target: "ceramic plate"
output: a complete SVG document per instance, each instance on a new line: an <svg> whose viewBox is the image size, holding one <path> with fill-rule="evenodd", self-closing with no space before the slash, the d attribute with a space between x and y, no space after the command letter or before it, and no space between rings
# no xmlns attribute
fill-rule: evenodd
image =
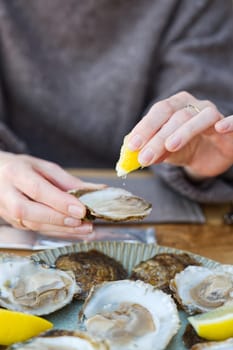
<svg viewBox="0 0 233 350"><path fill-rule="evenodd" d="M184 253L185 251L153 244L134 243L122 242L102 242L85 242L79 243L69 246L43 251L32 255L32 258L36 261L43 261L51 265L53 265L58 256L69 253L74 252L87 251L92 249L96 249L114 258L122 263L129 273L133 267L141 261L160 253ZM72 330L78 328L82 329L82 325L78 322L78 315L83 303L75 301L66 307L49 315L45 318L53 322L55 328ZM167 347L166 350L186 350L182 342L182 337L187 321L185 312L180 312L180 317L182 325L177 335L173 339ZM212 268L221 265L215 261L206 258L186 251L189 255L193 257L204 265Z"/></svg>

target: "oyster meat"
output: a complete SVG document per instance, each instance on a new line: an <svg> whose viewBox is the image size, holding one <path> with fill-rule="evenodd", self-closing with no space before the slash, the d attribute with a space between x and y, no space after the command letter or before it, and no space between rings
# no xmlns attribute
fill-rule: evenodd
<svg viewBox="0 0 233 350"><path fill-rule="evenodd" d="M190 266L186 268L181 272L176 274L174 278L170 283L170 287L173 292L176 299L186 312L191 314L209 311L216 308L233 302L233 265L222 265L211 270L210 268L199 266Z"/></svg>
<svg viewBox="0 0 233 350"><path fill-rule="evenodd" d="M105 341L97 341L92 339L86 334L82 332L69 331L65 330L51 330L38 337L33 338L30 340L23 343L14 344L6 350L22 350L26 349L31 350L109 350L109 348Z"/></svg>
<svg viewBox="0 0 233 350"><path fill-rule="evenodd" d="M72 272L69 273L58 269L52 268L42 264L37 263L27 257L5 254L0 256L0 306L8 309L36 315L45 315L61 308L70 302L78 288L76 284L74 276Z"/></svg>
<svg viewBox="0 0 233 350"><path fill-rule="evenodd" d="M99 218L104 220L116 222L142 219L150 214L152 206L148 202L141 198L136 196L129 192L123 189L119 188L112 187L108 187L100 190L80 190L71 190L70 193L78 197L81 202L86 206L87 210L87 218L90 219Z"/></svg>
<svg viewBox="0 0 233 350"><path fill-rule="evenodd" d="M79 287L79 289L75 296L75 298L83 300L86 298L92 286L101 283L105 281L111 281L123 279L127 278L127 273L122 264L119 262L103 253L96 250L92 250L85 252L76 252L64 255L59 256L55 262L56 267L62 270L69 270L73 271L76 279L76 282Z"/></svg>
<svg viewBox="0 0 233 350"><path fill-rule="evenodd" d="M170 295L168 295L150 285L140 281L120 280L122 281L107 282L94 287L85 301L83 308L83 316L88 334L93 337L99 339L105 339L109 342L111 350L131 350L135 349L152 350L160 350L165 349L170 340L178 331L180 322L176 306Z"/></svg>
<svg viewBox="0 0 233 350"><path fill-rule="evenodd" d="M134 280L142 280L147 283L149 283L165 292L170 293L169 284L171 279L174 278L175 274L181 271L185 268L190 265L200 265L200 263L186 253L181 254L167 253L160 253L145 261L140 262L138 265L133 268L130 278Z"/></svg>

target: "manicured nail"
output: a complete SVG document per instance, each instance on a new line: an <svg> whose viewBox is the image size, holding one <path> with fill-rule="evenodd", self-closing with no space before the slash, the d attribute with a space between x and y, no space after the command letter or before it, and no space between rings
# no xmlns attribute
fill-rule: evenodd
<svg viewBox="0 0 233 350"><path fill-rule="evenodd" d="M139 163L143 166L145 166L151 162L154 157L154 153L151 148L147 148L140 153L139 154L139 158L138 156Z"/></svg>
<svg viewBox="0 0 233 350"><path fill-rule="evenodd" d="M69 205L68 210L69 213L72 217L79 218L79 219L84 217L85 213L84 209L80 207L73 205Z"/></svg>
<svg viewBox="0 0 233 350"><path fill-rule="evenodd" d="M81 220L76 219L71 217L66 217L64 220L64 225L67 226L73 227L77 226L81 224Z"/></svg>
<svg viewBox="0 0 233 350"><path fill-rule="evenodd" d="M141 136L137 134L132 137L128 143L128 148L132 151L134 151L138 149L142 146L143 142L143 140Z"/></svg>
<svg viewBox="0 0 233 350"><path fill-rule="evenodd" d="M223 120L217 124L217 126L218 130L223 131L227 131L230 127L230 123L226 120Z"/></svg>
<svg viewBox="0 0 233 350"><path fill-rule="evenodd" d="M166 143L166 148L169 150L174 150L178 148L180 146L181 142L181 138L176 136L175 137L171 137Z"/></svg>

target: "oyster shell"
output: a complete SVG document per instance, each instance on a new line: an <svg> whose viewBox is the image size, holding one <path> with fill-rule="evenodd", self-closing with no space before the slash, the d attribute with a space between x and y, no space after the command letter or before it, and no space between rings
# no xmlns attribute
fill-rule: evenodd
<svg viewBox="0 0 233 350"><path fill-rule="evenodd" d="M108 187L103 189L97 190L80 190L74 190L68 191L72 194L79 198L80 201L86 206L87 210L87 218L89 219L100 218L109 221L119 222L120 221L127 221L131 220L142 219L150 214L152 207L150 203L139 197L135 196L131 193L123 189L119 188L112 187Z"/></svg>
<svg viewBox="0 0 233 350"><path fill-rule="evenodd" d="M85 252L76 252L59 256L54 263L56 267L62 270L69 270L73 271L76 279L76 282L79 287L79 289L75 296L78 299L84 300L87 296L92 286L101 283L105 281L111 281L123 279L127 278L127 273L122 264L109 256L96 250L92 250Z"/></svg>
<svg viewBox="0 0 233 350"><path fill-rule="evenodd" d="M83 315L88 334L95 338L108 340L110 345L110 350L130 350L135 349L152 350L160 350L164 349L171 339L177 332L179 328L179 318L176 306L171 297L160 290L157 290L152 286L141 281L120 280L122 281L107 282L93 288L85 302L83 308Z"/></svg>
<svg viewBox="0 0 233 350"><path fill-rule="evenodd" d="M71 301L74 294L77 290L75 279L73 274L46 266L35 262L27 257L12 255L0 255L0 306L12 310L19 311L36 315L43 315L48 314L63 307Z"/></svg>
<svg viewBox="0 0 233 350"><path fill-rule="evenodd" d="M214 269L210 269L206 267L196 266L190 266L186 268L181 272L175 275L175 278L170 283L170 289L174 292L174 296L182 307L190 314L208 311L233 302L233 266L229 265L222 265Z"/></svg>
<svg viewBox="0 0 233 350"><path fill-rule="evenodd" d="M133 268L130 278L134 280L142 280L147 283L149 283L165 292L170 293L169 283L172 278L174 278L175 274L181 271L185 268L190 265L200 265L200 263L186 253L181 254L167 253L162 253L156 255L149 259L141 262Z"/></svg>
<svg viewBox="0 0 233 350"><path fill-rule="evenodd" d="M191 350L232 350L233 348L233 338L230 338L230 339L223 341L214 342L210 342L200 343L193 346L192 346Z"/></svg>
<svg viewBox="0 0 233 350"><path fill-rule="evenodd" d="M52 330L38 337L32 338L31 340L21 343L15 344L6 350L22 350L26 349L31 350L92 350L109 350L108 345L103 341L97 341L90 338L87 334L80 332L71 331L63 330Z"/></svg>
<svg viewBox="0 0 233 350"><path fill-rule="evenodd" d="M195 330L191 324L187 324L187 325L183 334L182 338L184 345L188 348L186 349L191 349L192 346L196 344L201 343L207 342L207 340L201 337L197 334Z"/></svg>

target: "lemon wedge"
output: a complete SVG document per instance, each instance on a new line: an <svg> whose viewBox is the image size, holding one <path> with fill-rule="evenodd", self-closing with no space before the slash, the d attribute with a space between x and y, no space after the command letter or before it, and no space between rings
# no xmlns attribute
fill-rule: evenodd
<svg viewBox="0 0 233 350"><path fill-rule="evenodd" d="M17 342L21 342L39 334L40 333L52 328L54 324L40 317L29 314L25 314L20 312L9 311L11 310L0 309L0 345L10 345Z"/></svg>
<svg viewBox="0 0 233 350"><path fill-rule="evenodd" d="M218 341L220 340L224 340L228 338L233 337L233 304L227 305L220 307L208 312L198 315L187 318L194 328L197 334L201 337L208 340L214 340Z"/></svg>
<svg viewBox="0 0 233 350"><path fill-rule="evenodd" d="M122 177L135 170L136 170L141 167L141 165L138 161L138 157L139 151L132 151L127 147L127 143L128 135L124 138L123 144L120 151L120 156L118 161L116 165L116 168L117 176Z"/></svg>

